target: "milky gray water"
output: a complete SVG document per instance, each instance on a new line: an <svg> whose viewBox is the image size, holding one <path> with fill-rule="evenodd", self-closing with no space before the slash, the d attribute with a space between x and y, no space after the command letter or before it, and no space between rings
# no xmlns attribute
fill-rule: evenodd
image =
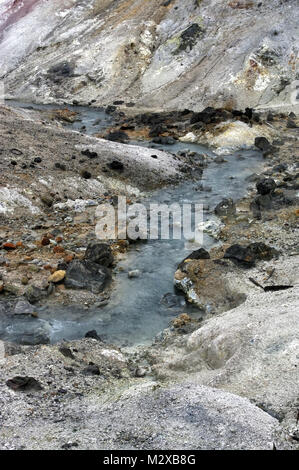
<svg viewBox="0 0 299 470"><path fill-rule="evenodd" d="M51 342L56 342L65 339L75 339L83 337L88 330L96 330L104 340L122 345L141 344L149 341L159 332L168 326L171 320L180 313L187 312L196 318L202 317L202 312L191 306L187 306L183 297L174 293L173 280L177 265L190 253L183 240L158 240L132 245L125 259L119 262L114 274L114 286L109 304L101 308L86 308L81 305L73 305L69 307L46 306L39 309L39 326L49 331ZM259 152L251 151L240 151L224 157L228 162L217 164L213 159L213 152L205 147L195 144L178 143L171 146L154 145L158 148L175 153L186 149L210 155L212 160L204 170L203 177L197 181L185 182L178 186L156 191L150 198L153 202L166 203L202 203L205 207L204 218L209 219L214 218L213 209L224 197L230 197L235 200L244 195L247 187L246 177L256 171L261 164L262 158ZM95 109L74 107L80 114L82 121L69 126L77 131L82 125L86 125L86 132L91 134L99 131L94 124L97 119L102 119L98 124L102 129L111 124L111 117L107 117L104 112ZM20 319L10 325L5 336L20 342L24 329L32 328L31 322L26 324L26 319ZM209 249L216 241L204 234L204 248ZM140 278L128 279L128 270L140 270ZM212 191L197 191L201 184L205 187L210 187ZM141 145L151 145L145 142Z"/></svg>

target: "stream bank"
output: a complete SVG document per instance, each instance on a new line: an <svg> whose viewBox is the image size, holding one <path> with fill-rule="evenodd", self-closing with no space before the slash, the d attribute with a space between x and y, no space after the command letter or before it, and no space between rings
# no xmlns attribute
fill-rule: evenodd
<svg viewBox="0 0 299 470"><path fill-rule="evenodd" d="M0 448L7 449L167 449L171 448L190 449L293 449L298 447L297 393L298 375L297 301L298 177L296 154L297 139L295 128L286 128L286 119L276 115L271 125L277 138L276 151L266 155L262 170L260 154L238 152L221 163L210 161L202 176L209 175L212 191L203 189L209 181L181 182L181 186L169 187L158 190L162 200L167 201L184 188L183 197L186 201L194 195L195 187L211 201L211 212L225 193L235 199L235 211L229 215L220 213L221 229L218 234L218 244L212 249L206 237L210 260L192 260L195 292L201 294L201 275L206 261L220 267L217 279L229 280L246 289L246 301L231 310L211 313L201 319L181 305L167 317L160 315L160 305L154 323L145 310L140 330L133 316L129 335L136 328L135 346L128 347L108 345L115 331L103 343L100 331L92 337L49 345L26 346L4 341L0 373L0 399L3 422L0 433ZM1 269L4 288L1 294L2 305L11 298L17 299L27 287L17 280L24 269L29 283L35 284L44 279L48 288L48 264L56 273L58 263L73 252L78 259L84 256L93 219L91 206L78 213L73 208L53 210L51 205L48 213L45 205L45 211L38 215L29 210L25 225L21 214L2 218L2 242L15 244L15 248L5 249ZM111 247L121 269L118 278L133 287L135 282L148 286L158 281L155 271L143 273L144 277L128 279L126 270L139 267L143 255L151 262L157 260L157 271L163 267L162 290L167 292L176 269L190 252L164 243ZM229 248L237 244L244 247L260 241L279 253L271 259L255 259L255 266L236 266L233 257L224 257ZM24 190L27 182L27 199L40 208L33 185L38 169L12 172L9 161L5 156L2 183L18 185ZM154 338L151 344L136 345L146 341L141 332L146 326L154 330L168 325L170 320L175 320ZM58 284L53 297L56 311L69 291ZM89 292L75 291L77 303L94 302ZM13 148L19 149L18 134L12 124L12 120L8 120L12 134L6 133L5 142L13 134ZM29 337L35 320L35 311L21 319L29 325ZM285 290L267 291L251 282L250 277L262 286L284 286ZM128 312L137 306L138 313L144 310L144 302L138 305L137 295L129 305ZM171 253L169 264L161 263L163 249ZM49 238L50 245L35 244L56 228ZM248 158L258 165L248 171ZM69 134L59 128L63 142ZM147 196L143 188L135 199ZM9 278L16 290L7 290ZM112 321L115 326L121 317L120 312ZM63 179L56 178L55 185L63 185ZM24 207L24 200L17 198L17 203ZM31 130L36 124L25 122ZM59 316L74 314L66 310ZM86 327L80 331L81 338L86 333ZM7 313L7 306L2 312L2 320ZM217 195L212 189L219 184ZM16 243L24 237L23 246ZM31 261L44 260L42 265ZM119 344L128 344L121 337ZM246 196L237 201L239 194Z"/></svg>
<svg viewBox="0 0 299 470"><path fill-rule="evenodd" d="M149 241L145 244L113 243L112 248L115 258L112 286L96 294L91 289L75 290L65 287L64 283L50 283L50 293L48 279L55 270L64 272L74 260L82 258L86 247L96 240L94 229L95 221L94 213L98 203L112 201L122 189L118 181L124 180L123 192L131 199L148 204L152 202L167 204L174 202L181 204L203 203L204 208L204 221L211 220L217 227L217 218L214 213L214 207L225 197L235 200L245 194L247 178L261 167L262 157L258 150L242 150L232 153L219 161L213 151L199 144L181 142L176 140L170 145L147 141L132 141L135 147L107 141L108 152L127 151L125 157L121 153L110 157L110 161L117 158L128 168L129 159L134 159L133 151L139 152L139 160L144 159L143 151L151 155L155 154L154 165L159 165L160 183L172 182L171 170L165 169L170 174L163 179L161 161L169 159L168 167L190 167L193 171L182 174L180 183L155 190L156 176L149 180L143 170L142 181L135 165L121 172L105 169L101 177L94 177L103 167L105 141L82 136L88 146L88 152L79 142L80 136L78 132L70 134L58 127L55 137L55 146L61 138L61 153L65 139L68 139L67 154L57 160L59 153L46 156L47 141L55 128L44 120L51 115L62 117L54 106L30 105L12 102L18 113L25 113L27 121L19 121L36 135L42 148L43 158L26 155L24 148L26 134L21 135L22 140L14 143L21 155L15 155L14 175L18 183L25 177L32 177L31 190L38 189L42 194L41 205L36 197L26 220L27 232L18 237L15 225L13 238L3 234L3 243L19 243L18 249L3 250L4 279L4 290L7 294L15 292L16 300L4 297L1 331L2 339L28 344L55 342L82 338L88 331L96 330L102 339L124 346L128 345L149 343L153 337L180 314L187 313L199 322L205 314L198 307L190 305L174 290L173 277L179 263L191 250L184 240ZM63 112L63 122L67 129L75 130L78 122L85 127L86 134L94 131L92 124L100 118L102 129L111 127L119 118L117 110L112 110L111 114L100 110L75 107ZM95 174L89 179L83 178L76 180L72 174L79 172L80 166ZM37 128L32 131L30 117L43 119L44 134ZM209 250L217 241L208 233L204 234L204 247ZM137 180L141 188L129 189L133 182ZM74 122L65 121L65 115L76 117ZM128 273L138 270L138 277L130 278ZM165 127L170 116L161 114L160 120L165 117ZM152 175L156 175L155 168L148 168ZM96 154L95 159L89 156L92 152ZM19 224L25 219L20 215ZM58 188L55 182L60 177ZM101 147L95 147L97 140ZM8 169L12 164L7 160ZM173 183L177 177L173 173ZM124 174L129 181L125 183ZM33 217L34 223L28 223Z"/></svg>

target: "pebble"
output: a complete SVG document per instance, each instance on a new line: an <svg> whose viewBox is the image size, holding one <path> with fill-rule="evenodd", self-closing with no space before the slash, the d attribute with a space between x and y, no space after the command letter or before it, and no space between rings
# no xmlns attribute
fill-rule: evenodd
<svg viewBox="0 0 299 470"><path fill-rule="evenodd" d="M131 278L136 278L140 277L141 272L138 270L133 270L128 272L128 277Z"/></svg>
<svg viewBox="0 0 299 470"><path fill-rule="evenodd" d="M147 372L147 370L143 367L138 367L135 371L135 377L141 378L146 376Z"/></svg>
<svg viewBox="0 0 299 470"><path fill-rule="evenodd" d="M26 276L23 276L21 280L22 285L28 285L29 280L28 279Z"/></svg>
<svg viewBox="0 0 299 470"><path fill-rule="evenodd" d="M218 156L214 159L215 163L223 163L228 161L226 160L222 157L222 156Z"/></svg>
<svg viewBox="0 0 299 470"><path fill-rule="evenodd" d="M94 304L95 309L96 308L100 308L105 306L108 305L109 301L110 300L107 299L103 300Z"/></svg>
<svg viewBox="0 0 299 470"><path fill-rule="evenodd" d="M42 246L46 246L50 244L50 239L46 236L42 238L41 242Z"/></svg>
<svg viewBox="0 0 299 470"><path fill-rule="evenodd" d="M80 174L82 178L86 179L90 179L91 177L92 176L90 172L86 170L82 170Z"/></svg>

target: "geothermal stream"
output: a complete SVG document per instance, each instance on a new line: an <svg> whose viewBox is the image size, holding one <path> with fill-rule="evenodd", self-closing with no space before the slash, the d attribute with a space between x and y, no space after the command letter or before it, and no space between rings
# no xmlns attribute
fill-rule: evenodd
<svg viewBox="0 0 299 470"><path fill-rule="evenodd" d="M119 262L114 273L114 285L109 304L103 307L85 308L81 305L61 306L47 305L37 309L39 318L14 319L14 323L5 325L5 335L2 339L19 342L23 342L25 337L29 338L33 327L49 333L52 342L82 338L89 330L96 330L103 340L124 346L147 343L156 335L168 326L171 320L178 315L185 312L197 319L202 317L203 313L196 308L186 304L184 297L175 293L173 279L177 266L193 249L186 246L185 240L171 240L141 242L131 245L125 259ZM240 151L224 157L228 162L219 164L213 161L213 152L205 147L195 144L178 143L166 146L143 142L131 142L140 145L151 145L156 148L174 153L185 149L208 154L212 160L204 170L202 178L195 182L185 182L175 187L168 187L155 192L143 202L170 203L202 203L204 207L204 219L215 219L214 208L224 197L230 197L236 200L244 195L247 187L246 178L260 167L262 158L260 153L252 150ZM96 109L88 108L68 107L72 110L79 112L81 121L66 126L79 131L82 125L86 126L86 133L92 134L112 125L112 117ZM205 233L203 247L209 250L217 242ZM132 279L127 277L130 270L140 270L140 277ZM50 106L41 106L34 105L34 109L45 109ZM201 184L209 191L198 191ZM10 105L20 106L22 103L10 102ZM100 119L96 126L93 124Z"/></svg>

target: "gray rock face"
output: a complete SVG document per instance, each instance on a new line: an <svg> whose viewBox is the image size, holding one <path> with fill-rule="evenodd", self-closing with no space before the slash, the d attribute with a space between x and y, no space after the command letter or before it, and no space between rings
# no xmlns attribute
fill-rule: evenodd
<svg viewBox="0 0 299 470"><path fill-rule="evenodd" d="M264 195L270 194L273 193L276 187L276 185L275 181L271 178L263 178L257 182L256 187L259 194Z"/></svg>
<svg viewBox="0 0 299 470"><path fill-rule="evenodd" d="M61 100L88 102L95 100L97 104L110 103L115 101L134 102L140 106L189 109L199 110L208 105L218 106L231 105L236 107L277 106L290 103L290 97L293 91L292 83L295 79L296 33L296 18L298 14L296 2L283 2L276 0L269 2L224 2L220 0L203 0L199 2L192 0L174 1L165 6L160 0L99 1L95 0L82 0L75 3L33 1L31 8L22 7L16 16L14 0L4 0L1 5L4 21L0 22L0 77L5 78L6 94L46 101Z"/></svg>

